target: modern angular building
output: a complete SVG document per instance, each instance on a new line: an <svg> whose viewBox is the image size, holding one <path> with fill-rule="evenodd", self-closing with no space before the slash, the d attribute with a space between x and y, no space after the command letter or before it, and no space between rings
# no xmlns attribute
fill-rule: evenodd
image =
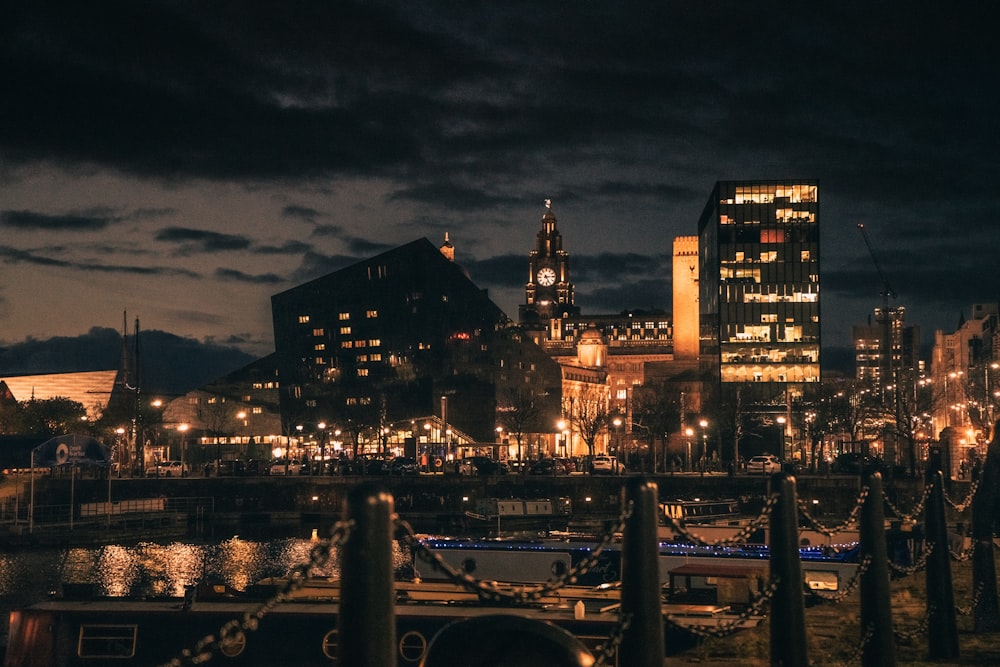
<svg viewBox="0 0 1000 667"><path fill-rule="evenodd" d="M364 426L369 436L386 437L388 428L397 433L399 424L436 415L435 431L460 431L473 442L490 444L496 439L496 410L504 395L512 386L533 396L546 424L554 424L560 411L560 367L535 345L522 337L507 317L453 260L455 247L448 240L440 250L423 238L273 296L272 313L283 419L292 424L324 423L345 433ZM415 424L408 437L420 442L422 426L431 427L430 421Z"/></svg>
<svg viewBox="0 0 1000 667"><path fill-rule="evenodd" d="M699 220L701 356L703 367L714 381L724 383L762 383L784 392L789 384L819 382L820 369L819 185L817 180L784 180L776 181L718 181Z"/></svg>

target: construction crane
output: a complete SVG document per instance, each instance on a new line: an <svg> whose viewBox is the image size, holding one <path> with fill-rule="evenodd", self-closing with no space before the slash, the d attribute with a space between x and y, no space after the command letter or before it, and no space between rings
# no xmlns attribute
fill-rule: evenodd
<svg viewBox="0 0 1000 667"><path fill-rule="evenodd" d="M894 300L897 296L883 270L863 224L858 222L857 226L863 238L876 269L882 284L883 309L882 314L882 318L887 318L890 314L889 306L890 298Z"/></svg>

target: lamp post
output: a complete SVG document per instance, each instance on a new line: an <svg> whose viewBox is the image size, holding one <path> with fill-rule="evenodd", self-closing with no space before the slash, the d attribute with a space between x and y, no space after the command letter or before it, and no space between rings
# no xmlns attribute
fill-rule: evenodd
<svg viewBox="0 0 1000 667"><path fill-rule="evenodd" d="M707 433L708 421L702 418L699 422L702 434L701 467L702 474L704 474L706 467L708 455L707 440Z"/></svg>
<svg viewBox="0 0 1000 667"><path fill-rule="evenodd" d="M786 425L787 419L783 416L778 416L775 421L780 425L781 448L782 453L781 457L783 461L787 461L788 455L786 449Z"/></svg>
<svg viewBox="0 0 1000 667"><path fill-rule="evenodd" d="M183 423L176 426L181 435L180 444L180 458L183 465L186 460L186 436L189 426L187 423Z"/></svg>
<svg viewBox="0 0 1000 667"><path fill-rule="evenodd" d="M615 430L615 438L614 455L620 460L621 456L620 452L621 446L621 428L623 424L623 420L619 417L615 417L612 422Z"/></svg>
<svg viewBox="0 0 1000 667"><path fill-rule="evenodd" d="M563 441L561 447L563 456L565 456L566 448L566 440L568 437L568 431L566 431L566 420L560 419L556 424L558 431L556 438L556 454L558 457L560 448L559 439L559 433L563 433Z"/></svg>
<svg viewBox="0 0 1000 667"><path fill-rule="evenodd" d="M692 462L691 439L693 437L694 433L693 429L689 427L685 428L686 444L687 451L686 452L685 468L688 472L692 470Z"/></svg>

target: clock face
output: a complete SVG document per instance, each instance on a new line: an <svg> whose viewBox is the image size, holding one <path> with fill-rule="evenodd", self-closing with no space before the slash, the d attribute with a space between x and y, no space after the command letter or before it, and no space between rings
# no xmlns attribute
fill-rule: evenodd
<svg viewBox="0 0 1000 667"><path fill-rule="evenodd" d="M546 267L539 270L537 274L537 279L538 283L544 286L550 286L554 284L556 277L556 275L553 269Z"/></svg>

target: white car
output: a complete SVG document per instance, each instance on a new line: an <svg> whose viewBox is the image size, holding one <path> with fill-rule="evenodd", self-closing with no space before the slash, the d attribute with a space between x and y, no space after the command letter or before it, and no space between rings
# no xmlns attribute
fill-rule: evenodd
<svg viewBox="0 0 1000 667"><path fill-rule="evenodd" d="M297 475L300 473L302 466L301 462L296 459L286 460L288 459L278 459L273 462L269 469L269 475Z"/></svg>
<svg viewBox="0 0 1000 667"><path fill-rule="evenodd" d="M777 472L781 471L781 462L775 455L760 455L751 457L747 463L747 472L763 474Z"/></svg>
<svg viewBox="0 0 1000 667"><path fill-rule="evenodd" d="M624 467L615 457L604 455L597 455L591 461L591 474L619 474L625 471Z"/></svg>
<svg viewBox="0 0 1000 667"><path fill-rule="evenodd" d="M188 465L180 461L168 461L157 464L156 469L156 476L161 477L186 477L189 472Z"/></svg>

